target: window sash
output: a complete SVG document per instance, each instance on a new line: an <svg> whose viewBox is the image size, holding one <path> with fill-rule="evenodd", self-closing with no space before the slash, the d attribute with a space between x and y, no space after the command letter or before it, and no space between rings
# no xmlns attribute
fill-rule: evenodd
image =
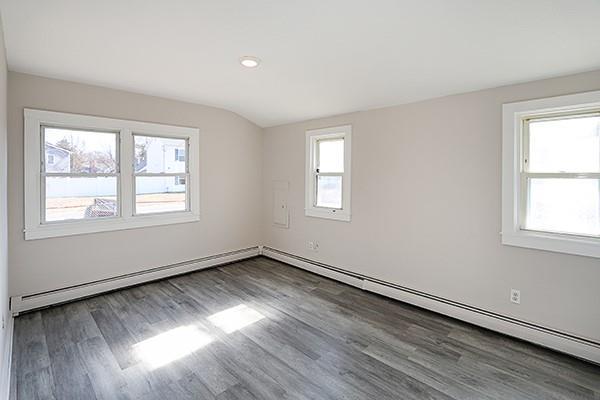
<svg viewBox="0 0 600 400"><path fill-rule="evenodd" d="M343 188L345 177L344 178L345 172L320 172L320 145L322 142L333 141L343 141L345 145L345 139L344 135L338 135L325 138L317 138L313 141L314 151L314 160L312 169L313 171L313 207L321 209L336 210L344 210L344 195ZM319 176L324 176L341 177L342 181L342 192L341 207L339 208L321 206L317 204L318 200L318 180ZM344 159L346 156L344 147L344 149Z"/></svg>
<svg viewBox="0 0 600 400"><path fill-rule="evenodd" d="M41 173L46 173L46 165L47 163L45 150L46 136L45 129L61 129L82 132L95 132L103 134L111 134L115 135L115 172L111 174L120 174L121 156L120 150L121 132L116 130L104 130L91 127L89 128L76 127L65 125L65 126L46 124L44 124L40 126L40 150L41 154L40 159ZM91 175L87 173L66 173L69 174L84 174Z"/></svg>
<svg viewBox="0 0 600 400"><path fill-rule="evenodd" d="M316 172L323 174L327 173L334 174L344 174L345 165L342 165L342 171L328 172L320 172L321 166L320 144L324 142L333 141L342 141L344 144L344 160L345 158L345 139L344 135L338 135L337 137L335 136L324 138L317 138L314 143L314 149L315 157L314 168Z"/></svg>
<svg viewBox="0 0 600 400"><path fill-rule="evenodd" d="M55 221L47 221L46 216L47 208L46 204L47 200L47 195L46 178L51 177L93 178L102 177L116 177L116 216L104 217L101 220L106 220L120 218L122 214L121 205L121 178L120 167L121 163L120 144L120 132L118 131L66 126L56 126L48 124L40 125L40 150L41 154L40 159L40 224L44 225L61 224L74 224L87 222L85 218L75 219L67 219ZM83 132L96 132L104 134L113 134L115 137L115 173L88 173L56 172L46 172L46 166L47 162L46 157L46 129L52 128Z"/></svg>
<svg viewBox="0 0 600 400"><path fill-rule="evenodd" d="M180 137L153 135L138 133L132 133L133 151L132 158L135 164L135 136L150 137L161 139L170 139L183 140L185 141L184 150L184 158L183 162L185 162L184 172L162 172L158 173L140 172L135 172L135 166L133 166L132 183L132 208L133 216L136 217L154 215L173 214L190 212L191 208L190 190L188 184L190 177L189 166L190 162L189 157L185 156L185 155L189 154L190 146L189 138L185 137ZM164 212L138 213L137 206L137 177L171 177L176 178L181 177L185 177L185 210L170 211ZM181 153L179 148L175 148L174 150L176 162L180 162Z"/></svg>
<svg viewBox="0 0 600 400"><path fill-rule="evenodd" d="M569 236L577 237L600 238L600 235L591 235L572 233L554 230L535 230L527 228L527 219L529 216L529 208L530 187L529 183L531 179L600 179L600 172L589 172L585 171L577 172L529 172L530 147L529 136L529 127L531 122L542 121L551 121L581 118L600 115L600 111L595 111L584 110L580 111L568 111L549 115L539 116L529 116L522 119L521 140L520 175L520 192L518 220L519 228L524 231L558 234ZM600 198L600 183L598 186L598 195Z"/></svg>
<svg viewBox="0 0 600 400"><path fill-rule="evenodd" d="M313 181L314 186L313 207L321 209L336 210L344 210L344 192L343 190L345 182L345 178L344 173L320 173L315 171ZM325 176L340 177L342 182L341 204L341 208L329 207L321 206L317 204L318 200L318 180L319 176Z"/></svg>
<svg viewBox="0 0 600 400"><path fill-rule="evenodd" d="M149 174L145 173L143 174L134 174L132 184L132 208L134 217L149 216L154 215L175 214L186 213L191 211L191 205L190 192L188 184L190 180L190 173L179 173L157 174ZM168 211L160 212L156 212L138 213L137 208L137 183L136 177L164 177L185 178L185 203L186 207L185 210ZM179 183L175 183L175 185L182 185Z"/></svg>

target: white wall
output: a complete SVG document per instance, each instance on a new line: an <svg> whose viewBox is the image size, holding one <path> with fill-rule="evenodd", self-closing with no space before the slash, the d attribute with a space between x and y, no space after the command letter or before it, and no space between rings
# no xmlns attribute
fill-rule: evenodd
<svg viewBox="0 0 600 400"><path fill-rule="evenodd" d="M220 109L87 85L8 72L8 110L9 270L11 296L40 292L165 265L252 246L260 244L261 170L262 130L237 114ZM201 221L193 223L29 241L23 239L23 111L25 107L168 124L198 127L200 132Z"/></svg>
<svg viewBox="0 0 600 400"><path fill-rule="evenodd" d="M8 256L7 211L7 198L8 194L7 183L7 72L7 68L4 43L3 30L0 22L0 312L5 324L0 330L0 363L2 363L0 369L0 390L6 389L3 385L7 386L8 382L3 382L7 377L7 373L9 366L5 359L10 345L9 341L10 337L7 334L7 329L10 323L9 319L8 304ZM4 396L4 393L0 393L0 396Z"/></svg>
<svg viewBox="0 0 600 400"><path fill-rule="evenodd" d="M600 259L503 246L500 239L501 217L501 103L600 89L600 71L453 96L400 106L356 113L265 129L263 156L263 243L273 248L505 315L600 341ZM305 130L343 124L353 124L352 157L352 219L351 223L304 217ZM282 229L272 225L272 186L274 180L289 181L290 229ZM517 306L509 302L510 288L521 289L521 304ZM319 252L308 251L308 240L319 241Z"/></svg>

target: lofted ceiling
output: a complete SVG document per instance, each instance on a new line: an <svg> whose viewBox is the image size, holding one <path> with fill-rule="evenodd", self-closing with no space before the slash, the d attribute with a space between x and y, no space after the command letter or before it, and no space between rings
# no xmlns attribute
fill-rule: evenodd
<svg viewBox="0 0 600 400"><path fill-rule="evenodd" d="M10 70L110 87L220 107L233 111L264 127L342 113L416 101L429 98L600 68L600 0L212 0L0 0ZM257 56L263 62L257 69L248 69L238 63L243 55Z"/></svg>

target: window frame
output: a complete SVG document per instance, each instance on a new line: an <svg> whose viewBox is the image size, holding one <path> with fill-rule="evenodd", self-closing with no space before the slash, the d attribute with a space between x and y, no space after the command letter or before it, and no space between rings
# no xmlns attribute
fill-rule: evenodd
<svg viewBox="0 0 600 400"><path fill-rule="evenodd" d="M176 126L67 113L24 108L24 150L25 240L29 240L154 226L194 222L200 220L199 133L198 128ZM118 216L105 218L44 222L42 216L45 200L42 185L44 162L44 144L42 140L42 126L73 129L117 132L117 195L121 201L117 201ZM135 206L134 167L135 162L133 137L134 133L138 135L156 136L168 138L185 138L188 142L188 169L187 173L188 211L134 215Z"/></svg>
<svg viewBox="0 0 600 400"><path fill-rule="evenodd" d="M309 130L306 131L305 198L305 216L336 220L349 222L351 219L351 147L352 125L339 126ZM318 153L318 143L323 140L333 140L337 139L344 139L344 173L322 173L317 171ZM333 208L316 206L317 194L317 182L318 176L342 176L342 208Z"/></svg>
<svg viewBox="0 0 600 400"><path fill-rule="evenodd" d="M600 111L600 91L593 91L584 93L503 104L503 148L502 171L502 228L501 235L503 244L507 245L600 258L600 238L597 237L558 232L528 230L523 228L527 214L527 176L536 175L525 168L524 161L528 151L528 123L524 122L534 119L557 118L579 114L590 114ZM595 174L565 173L550 174L563 177L572 176L589 177ZM540 175L550 175L539 172Z"/></svg>

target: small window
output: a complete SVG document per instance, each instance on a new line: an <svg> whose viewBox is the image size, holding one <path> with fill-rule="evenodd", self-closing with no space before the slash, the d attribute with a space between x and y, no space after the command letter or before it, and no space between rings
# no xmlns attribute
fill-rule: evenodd
<svg viewBox="0 0 600 400"><path fill-rule="evenodd" d="M198 129L88 116L26 109L25 114L25 240L141 227L198 221L199 217L199 144Z"/></svg>
<svg viewBox="0 0 600 400"><path fill-rule="evenodd" d="M307 131L306 208L306 215L310 216L349 221L350 217L350 158L351 126L340 126L342 127L329 128Z"/></svg>
<svg viewBox="0 0 600 400"><path fill-rule="evenodd" d="M520 246L591 256L600 257L600 91L504 105L503 218L503 243Z"/></svg>

